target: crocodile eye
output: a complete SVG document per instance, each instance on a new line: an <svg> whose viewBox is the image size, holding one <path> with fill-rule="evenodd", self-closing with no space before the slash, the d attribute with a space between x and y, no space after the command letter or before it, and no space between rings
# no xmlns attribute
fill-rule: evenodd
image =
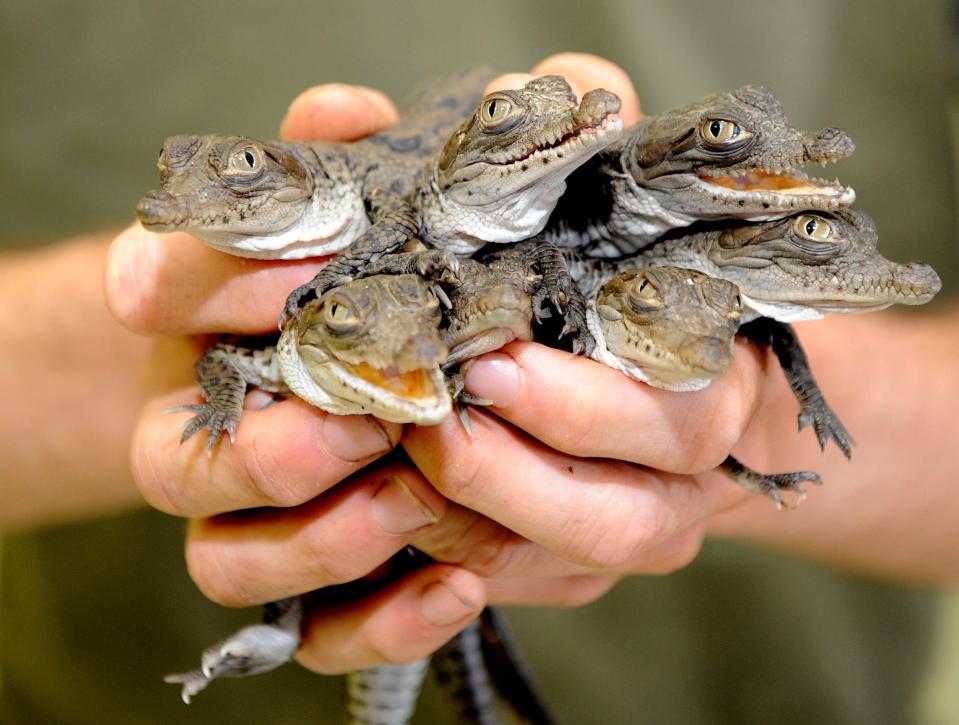
<svg viewBox="0 0 959 725"><path fill-rule="evenodd" d="M483 103L481 114L483 119L486 123L494 124L498 123L508 116L512 109L512 104L507 100L499 98L492 98Z"/></svg>
<svg viewBox="0 0 959 725"><path fill-rule="evenodd" d="M744 310L742 299L740 294L736 294L733 300L729 310L726 315L727 318L731 320L736 320L743 316Z"/></svg>
<svg viewBox="0 0 959 725"><path fill-rule="evenodd" d="M324 306L323 313L323 320L329 330L335 334L342 334L354 331L360 327L360 321L349 306L341 300L331 300Z"/></svg>
<svg viewBox="0 0 959 725"><path fill-rule="evenodd" d="M657 288L648 278L640 277L629 287L627 296L629 302L635 309L642 310L654 309L663 307L664 303Z"/></svg>
<svg viewBox="0 0 959 725"><path fill-rule="evenodd" d="M504 97L489 97L480 105L479 118L485 132L502 133L514 127L523 118L523 109L514 105L512 101Z"/></svg>
<svg viewBox="0 0 959 725"><path fill-rule="evenodd" d="M700 132L702 136L708 143L717 144L724 144L738 140L744 136L744 132L740 126L731 121L723 119L706 119L702 124L700 128Z"/></svg>
<svg viewBox="0 0 959 725"><path fill-rule="evenodd" d="M259 149L253 146L244 146L232 152L224 173L238 176L254 174L258 173L262 167L262 158Z"/></svg>
<svg viewBox="0 0 959 725"><path fill-rule="evenodd" d="M795 232L811 240L818 241L826 241L831 237L833 232L831 224L823 218L812 215L803 215L798 218L794 224Z"/></svg>

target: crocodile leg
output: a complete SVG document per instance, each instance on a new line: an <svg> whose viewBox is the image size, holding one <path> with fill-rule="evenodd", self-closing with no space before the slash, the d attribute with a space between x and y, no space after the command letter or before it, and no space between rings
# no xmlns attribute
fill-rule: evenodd
<svg viewBox="0 0 959 725"><path fill-rule="evenodd" d="M357 273L384 256L399 249L417 234L419 226L415 212L409 204L388 194L374 191L371 195L369 212L373 225L341 253L330 261L312 280L294 290L288 297L279 320L281 330L311 300L320 296L330 288L354 278Z"/></svg>
<svg viewBox="0 0 959 725"><path fill-rule="evenodd" d="M431 659L427 657L408 664L383 666L350 672L346 675L347 691L347 722L351 725L405 725L411 719Z"/></svg>
<svg viewBox="0 0 959 725"><path fill-rule="evenodd" d="M236 430L241 416L247 385L254 385L268 392L289 394L289 390L282 381L276 358L276 349L273 345L262 349L252 349L219 343L209 348L195 366L196 378L206 403L173 407L169 412L192 412L197 414L187 422L181 437L181 444L201 429L208 428L207 449L211 452L223 431L228 432L231 442L235 441Z"/></svg>
<svg viewBox="0 0 959 725"><path fill-rule="evenodd" d="M452 700L456 708L457 722L472 725L494 725L497 721L494 706L494 694L489 682L481 647L480 625L478 621L473 621L433 656L432 664L439 684L443 690Z"/></svg>
<svg viewBox="0 0 959 725"><path fill-rule="evenodd" d="M529 243L529 254L533 264L540 272L542 279L528 290L532 296L533 308L537 320L549 317L544 305L547 298L564 319L564 326L559 337L571 336L573 353L589 356L596 344L586 322L586 304L582 293L570 275L565 258L560 250L553 244L545 241L537 240Z"/></svg>
<svg viewBox="0 0 959 725"><path fill-rule="evenodd" d="M854 441L836 414L827 403L812 373L808 359L791 325L764 316L741 327L740 332L760 344L771 346L779 361L785 376L800 406L800 412L798 417L799 431L812 424L821 448L824 450L830 438L839 447L847 458L851 458L851 449Z"/></svg>
<svg viewBox="0 0 959 725"><path fill-rule="evenodd" d="M181 697L185 703L219 677L242 677L267 672L289 661L300 645L303 614L303 596L296 596L265 604L263 618L260 624L248 626L203 651L200 669L166 676L164 682L182 685Z"/></svg>
<svg viewBox="0 0 959 725"><path fill-rule="evenodd" d="M716 469L722 472L752 493L762 494L772 499L776 504L778 508L789 508L794 506L780 496L782 491L792 491L800 495L799 502L805 497L805 490L801 485L803 480L820 486L822 482L821 477L814 472L802 471L777 474L766 474L758 472L746 466L732 456L728 456Z"/></svg>

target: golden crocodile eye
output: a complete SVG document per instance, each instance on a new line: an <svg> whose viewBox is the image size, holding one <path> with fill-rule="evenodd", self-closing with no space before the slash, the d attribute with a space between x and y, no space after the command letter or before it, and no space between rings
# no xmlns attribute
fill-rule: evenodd
<svg viewBox="0 0 959 725"><path fill-rule="evenodd" d="M485 101L481 108L481 117L485 124L494 125L499 123L509 116L512 111L513 107L511 102L504 98L490 98Z"/></svg>
<svg viewBox="0 0 959 725"><path fill-rule="evenodd" d="M253 146L244 146L231 153L225 172L226 174L243 175L257 173L262 166L262 160L259 149Z"/></svg>
<svg viewBox="0 0 959 725"><path fill-rule="evenodd" d="M640 277L628 288L628 300L633 307L639 309L647 309L660 308L664 304L660 296L660 292L650 280L644 277Z"/></svg>
<svg viewBox="0 0 959 725"><path fill-rule="evenodd" d="M832 235L832 227L830 223L824 219L820 217L812 215L803 215L798 217L794 225L796 233L808 239L815 241L827 241Z"/></svg>
<svg viewBox="0 0 959 725"><path fill-rule="evenodd" d="M323 311L323 318L324 322L330 331L337 334L349 332L359 328L360 321L349 306L340 300L332 300L325 305Z"/></svg>
<svg viewBox="0 0 959 725"><path fill-rule="evenodd" d="M709 143L722 144L737 140L742 136L743 132L740 126L731 121L720 119L707 119L702 123L700 131L704 139Z"/></svg>

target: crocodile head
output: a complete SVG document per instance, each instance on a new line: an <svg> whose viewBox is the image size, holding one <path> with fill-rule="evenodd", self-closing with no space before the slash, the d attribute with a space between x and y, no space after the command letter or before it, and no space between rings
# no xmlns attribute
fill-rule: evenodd
<svg viewBox="0 0 959 725"><path fill-rule="evenodd" d="M331 290L309 304L294 324L285 328L278 345L280 365L285 381L298 396L325 409L348 413L370 413L385 420L430 425L440 422L451 410L451 402L440 367L449 353L438 332L441 316L437 298L428 282L418 275L403 275L379 275L352 281Z"/></svg>
<svg viewBox="0 0 959 725"><path fill-rule="evenodd" d="M609 364L609 355L616 358L613 365L635 379L669 390L694 390L705 386L725 372L732 362L735 335L743 313L743 303L737 287L729 282L692 270L667 266L625 272L611 279L602 286L588 313L590 329L596 339L600 359Z"/></svg>
<svg viewBox="0 0 959 725"><path fill-rule="evenodd" d="M622 162L635 181L655 197L665 210L699 219L733 218L764 220L807 209L833 210L850 205L855 199L855 191L836 182L810 178L798 169L809 162L824 165L852 154L855 146L843 131L831 127L812 134L790 127L780 103L771 91L761 86L745 86L732 92L713 95L698 102L652 118L639 126L624 148Z"/></svg>
<svg viewBox="0 0 959 725"><path fill-rule="evenodd" d="M460 260L460 281L448 291L451 306L444 314L444 322L441 333L451 351L444 367L451 367L465 360L496 349L517 339L532 340L532 300L526 289L527 282L521 265L499 265L495 268L472 259Z"/></svg>
<svg viewBox="0 0 959 725"><path fill-rule="evenodd" d="M832 312L856 312L877 310L896 304L920 305L928 302L941 288L940 278L929 265L917 262L901 264L886 259L878 252L876 227L868 215L848 208L832 213L803 212L780 220L731 227L709 236L708 248L709 272L732 282L739 287L748 306L765 315L784 321L816 318Z"/></svg>
<svg viewBox="0 0 959 725"><path fill-rule="evenodd" d="M318 240L337 240L357 219L367 220L360 196L324 172L313 149L303 143L263 142L245 137L216 135L198 136L171 136L164 144L159 157L160 189L146 194L136 208L137 217L145 228L162 232L181 230L192 234L218 249L242 256L275 258L279 249L284 259L336 250L344 245L317 250Z"/></svg>
<svg viewBox="0 0 959 725"><path fill-rule="evenodd" d="M579 103L567 82L561 76L546 76L529 81L522 89L500 91L487 95L472 116L455 132L428 171L430 179L421 193L424 222L431 239L444 241L447 248L462 251L448 241L468 240L466 251L474 250L484 242L515 242L541 231L564 189L567 176L602 148L618 139L622 132L619 97L603 89L590 90Z"/></svg>

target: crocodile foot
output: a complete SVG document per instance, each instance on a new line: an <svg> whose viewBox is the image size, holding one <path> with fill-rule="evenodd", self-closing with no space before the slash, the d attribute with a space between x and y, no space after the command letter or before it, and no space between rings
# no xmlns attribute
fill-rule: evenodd
<svg viewBox="0 0 959 725"><path fill-rule="evenodd" d="M302 309L311 301L319 297L328 290L352 280L352 276L345 274L333 276L324 276L322 272L312 280L296 288L288 296L278 320L278 329L283 330L291 320L298 317Z"/></svg>
<svg viewBox="0 0 959 725"><path fill-rule="evenodd" d="M416 254L415 272L426 279L432 281L440 281L450 283L458 283L460 267L457 256L444 250L430 250Z"/></svg>
<svg viewBox="0 0 959 725"><path fill-rule="evenodd" d="M832 440L848 459L851 458L851 449L855 442L838 417L824 401L820 400L821 405L807 405L802 408L798 417L798 427L800 431L811 425L815 433L821 449L825 450L828 441Z"/></svg>
<svg viewBox="0 0 959 725"><path fill-rule="evenodd" d="M300 597L294 597L264 605L265 614L263 623L245 627L222 641L207 648L202 654L200 669L164 676L164 682L182 685L181 697L185 703L219 677L244 677L269 671L289 661L301 643L300 626L302 619L302 602Z"/></svg>
<svg viewBox="0 0 959 725"><path fill-rule="evenodd" d="M231 443L235 443L236 432L241 416L242 410L225 410L208 403L177 406L165 411L169 413L180 412L191 412L197 414L186 422L180 440L181 445L202 429L208 429L207 444L208 453L212 451L224 430L228 433Z"/></svg>
<svg viewBox="0 0 959 725"><path fill-rule="evenodd" d="M468 434L472 437L472 428L469 413L469 406L473 405L484 407L492 405L492 401L478 397L466 391L462 373L447 373L447 388L457 410L457 415Z"/></svg>
<svg viewBox="0 0 959 725"><path fill-rule="evenodd" d="M779 509L786 508L792 508L799 505L805 497L806 493L801 483L806 482L816 485L822 485L822 480L818 473L807 471L802 471L774 474L767 474L756 471L746 466L733 457L729 456L717 469L751 492L767 496L774 501ZM785 490L798 494L798 498L794 503L784 499L782 494Z"/></svg>

